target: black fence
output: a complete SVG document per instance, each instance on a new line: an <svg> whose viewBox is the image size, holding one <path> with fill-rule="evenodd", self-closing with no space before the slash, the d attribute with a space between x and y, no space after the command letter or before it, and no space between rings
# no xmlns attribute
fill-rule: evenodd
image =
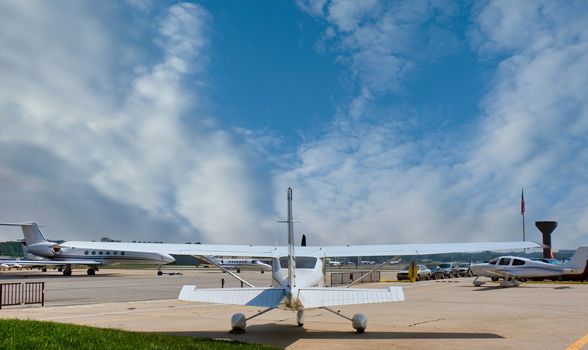
<svg viewBox="0 0 588 350"><path fill-rule="evenodd" d="M28 304L40 304L44 307L44 282L28 282L26 283L4 283L0 284L0 309L4 306Z"/></svg>
<svg viewBox="0 0 588 350"><path fill-rule="evenodd" d="M363 276L369 273L368 271L358 271L354 272L335 272L331 273L331 286L346 285L351 283L357 280ZM375 271L368 276L362 279L359 283L373 283L380 282L380 271Z"/></svg>

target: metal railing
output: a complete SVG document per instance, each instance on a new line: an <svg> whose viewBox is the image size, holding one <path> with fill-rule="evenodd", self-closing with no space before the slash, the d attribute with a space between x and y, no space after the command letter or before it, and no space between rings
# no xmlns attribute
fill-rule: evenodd
<svg viewBox="0 0 588 350"><path fill-rule="evenodd" d="M365 275L369 273L368 271L360 271L358 272L335 272L331 273L331 286L345 285L349 284ZM371 275L363 279L360 283L375 283L380 282L380 271L376 271L371 273Z"/></svg>
<svg viewBox="0 0 588 350"><path fill-rule="evenodd" d="M4 283L0 284L0 309L4 306L20 305L25 304L40 304L44 307L44 282L28 282L24 283Z"/></svg>

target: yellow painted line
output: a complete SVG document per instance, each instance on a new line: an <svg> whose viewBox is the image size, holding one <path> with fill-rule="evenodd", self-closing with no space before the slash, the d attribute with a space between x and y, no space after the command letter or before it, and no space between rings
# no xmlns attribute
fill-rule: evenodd
<svg viewBox="0 0 588 350"><path fill-rule="evenodd" d="M578 350L582 348L588 344L588 333L582 337L572 344L565 349L566 350Z"/></svg>

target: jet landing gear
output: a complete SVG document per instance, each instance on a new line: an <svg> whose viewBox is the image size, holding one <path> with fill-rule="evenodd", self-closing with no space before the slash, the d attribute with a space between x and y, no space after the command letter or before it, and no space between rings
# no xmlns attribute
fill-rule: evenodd
<svg viewBox="0 0 588 350"><path fill-rule="evenodd" d="M89 267L87 271L87 275L92 276L94 276L98 270L98 268L96 267Z"/></svg>
<svg viewBox="0 0 588 350"><path fill-rule="evenodd" d="M230 332L231 333L241 334L245 332L246 325L246 321L247 321L261 315L274 309L275 309L275 307L271 307L271 308L266 309L254 315L247 318L246 318L244 314L240 313L237 313L232 316L231 321L231 326L232 328Z"/></svg>
<svg viewBox="0 0 588 350"><path fill-rule="evenodd" d="M63 276L71 276L72 274L72 269L71 265L66 265L63 269Z"/></svg>
<svg viewBox="0 0 588 350"><path fill-rule="evenodd" d="M358 313L356 314L351 318L340 313L340 311L336 311L327 307L321 307L321 308L341 317L346 319L352 322L352 326L356 331L358 333L364 333L367 327L367 318L364 314Z"/></svg>

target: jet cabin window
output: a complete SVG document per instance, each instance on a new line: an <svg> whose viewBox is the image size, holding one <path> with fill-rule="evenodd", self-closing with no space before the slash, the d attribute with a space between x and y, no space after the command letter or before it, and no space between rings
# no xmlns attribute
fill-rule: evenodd
<svg viewBox="0 0 588 350"><path fill-rule="evenodd" d="M312 269L316 266L317 258L313 257L297 257L295 258L296 264L296 268L305 269ZM280 264L281 268L288 268L289 262L289 261L288 257L280 257Z"/></svg>
<svg viewBox="0 0 588 350"><path fill-rule="evenodd" d="M501 258L499 262L499 265L509 265L511 259L509 258Z"/></svg>
<svg viewBox="0 0 588 350"><path fill-rule="evenodd" d="M525 265L525 261L523 260L518 259L514 259L512 265L514 266L518 266Z"/></svg>

